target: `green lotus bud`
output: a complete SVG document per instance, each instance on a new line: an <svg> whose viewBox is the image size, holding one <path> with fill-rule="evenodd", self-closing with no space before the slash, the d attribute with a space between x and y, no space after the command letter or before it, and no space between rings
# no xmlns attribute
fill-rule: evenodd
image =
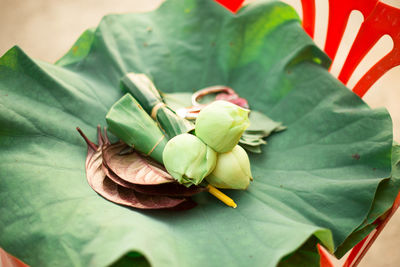
<svg viewBox="0 0 400 267"><path fill-rule="evenodd" d="M250 168L250 162L247 154L244 149L240 146L236 144L232 151L226 153L218 154L218 157L216 167L210 175L206 177L207 182L214 186L218 188L227 189L246 189L248 186L251 179L252 181L252 176Z"/></svg>
<svg viewBox="0 0 400 267"><path fill-rule="evenodd" d="M249 110L245 109L226 101L215 101L201 110L196 120L195 131L197 136L205 143L216 151L216 152L223 153L230 151L237 145L241 136L250 123L248 118Z"/></svg>
<svg viewBox="0 0 400 267"><path fill-rule="evenodd" d="M197 185L208 175L212 172L216 164L217 154L215 151L205 144L197 137L191 134L181 134L169 140L163 152L163 162L168 172L180 183L188 187L193 184Z"/></svg>

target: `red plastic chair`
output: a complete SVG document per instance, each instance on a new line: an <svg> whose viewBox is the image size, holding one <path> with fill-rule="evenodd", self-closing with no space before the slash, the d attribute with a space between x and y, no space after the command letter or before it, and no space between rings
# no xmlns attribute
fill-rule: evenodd
<svg viewBox="0 0 400 267"><path fill-rule="evenodd" d="M338 77L345 85L349 80L354 71L364 57L383 35L388 35L392 38L394 46L390 52L374 65L369 70L357 83L351 90L362 98L375 82L388 71L396 66L400 65L400 9L388 5L377 0L329 0L329 13L327 35L324 50L332 60L334 60L344 33L350 15L353 10L357 10L362 13L364 20L359 30ZM384 215L375 221L376 228L350 251L350 253L343 266L346 267L356 267L400 205L400 193L399 193L391 209ZM314 39L316 7L315 0L301 0L303 16L303 29ZM222 5L233 12L237 12L245 0L215 0ZM329 267L334 266L330 260L329 254L318 244L319 253L321 257L320 266L325 267Z"/></svg>

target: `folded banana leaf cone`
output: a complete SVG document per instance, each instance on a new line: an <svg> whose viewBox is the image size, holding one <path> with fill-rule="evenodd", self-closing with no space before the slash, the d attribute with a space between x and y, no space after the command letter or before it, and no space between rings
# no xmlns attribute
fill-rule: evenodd
<svg viewBox="0 0 400 267"><path fill-rule="evenodd" d="M172 109L165 105L160 94L150 79L144 74L129 73L121 79L121 87L132 94L134 98L138 101L145 111L154 119L169 138L169 139L177 135L190 132L194 129L194 125L187 120L178 116Z"/></svg>
<svg viewBox="0 0 400 267"><path fill-rule="evenodd" d="M163 162L162 155L164 148L168 141L166 137L153 120L143 109L140 105L130 94L126 94L112 106L106 116L106 120L110 131L125 143L161 163Z"/></svg>
<svg viewBox="0 0 400 267"><path fill-rule="evenodd" d="M385 109L372 109L329 73L330 60L303 31L299 17L292 7L277 1L255 1L233 15L212 0L167 0L154 12L105 16L97 28L85 31L68 53L54 65L29 57L20 47L13 47L0 58L0 247L32 266L120 266L144 264L158 266L318 266L319 258L316 244L320 243L339 257L371 231L372 222L389 209L400 186L398 172L400 156L398 146L393 144L391 117ZM228 85L248 101L250 107L288 128L269 137L261 153L248 154L254 180L246 191L233 191L228 194L239 203L236 209L227 208L208 194L196 194L192 197L198 204L196 208L172 213L167 209L147 211L129 208L106 201L87 185L85 160L95 175L93 185L122 200L132 199L132 189L125 189L98 170L108 170L109 175L130 182L110 164L104 167L100 140L87 151L83 140L74 128L81 127L90 140L96 140L98 125L106 125L105 116L115 102L125 95L119 88L121 77L133 71L151 76L155 86L166 93L191 93L195 90L218 84ZM153 146L163 134L160 129L151 139ZM148 144L140 155L146 155L152 148Z"/></svg>

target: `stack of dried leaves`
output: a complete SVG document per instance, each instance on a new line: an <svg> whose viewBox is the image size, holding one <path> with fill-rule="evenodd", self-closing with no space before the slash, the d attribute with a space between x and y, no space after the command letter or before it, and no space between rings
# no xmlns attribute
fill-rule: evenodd
<svg viewBox="0 0 400 267"><path fill-rule="evenodd" d="M98 145L89 140L83 132L78 128L77 129L88 145L88 151L86 161L86 176L89 184L98 194L111 201L118 204L141 209L166 209L183 210L193 208L197 204L189 197L206 190L204 187L192 186L188 188L176 182L166 171L163 166L147 157L144 156L122 142L111 144L108 138L106 129L103 136L100 126L98 128Z"/></svg>

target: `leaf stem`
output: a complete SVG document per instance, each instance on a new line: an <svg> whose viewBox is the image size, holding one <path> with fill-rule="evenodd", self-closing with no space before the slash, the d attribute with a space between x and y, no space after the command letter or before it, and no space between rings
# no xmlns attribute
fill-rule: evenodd
<svg viewBox="0 0 400 267"><path fill-rule="evenodd" d="M98 149L97 145L90 141L87 137L79 127L76 127L76 129L79 133L84 139L88 146L95 151Z"/></svg>
<svg viewBox="0 0 400 267"><path fill-rule="evenodd" d="M229 197L216 188L211 185L207 185L208 192L217 198L228 206L235 208L237 207L237 204Z"/></svg>

